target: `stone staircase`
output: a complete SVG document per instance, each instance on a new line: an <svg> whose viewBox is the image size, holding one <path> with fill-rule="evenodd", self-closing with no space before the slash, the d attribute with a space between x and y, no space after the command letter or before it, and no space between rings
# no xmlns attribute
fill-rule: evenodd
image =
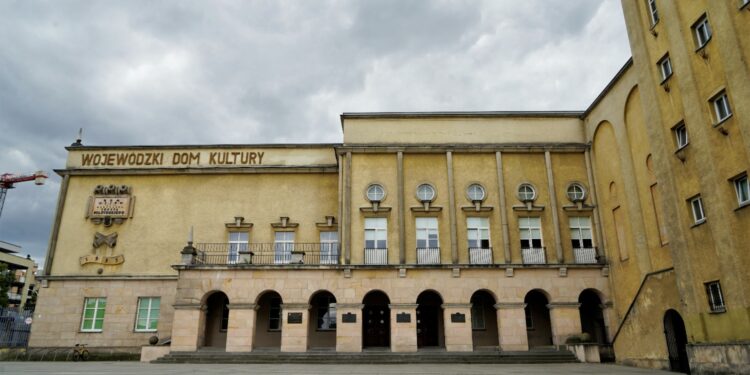
<svg viewBox="0 0 750 375"><path fill-rule="evenodd" d="M193 352L173 352L152 362L153 363L262 363L339 364L389 364L432 363L503 364L542 363L574 363L578 362L573 353L567 350L537 350L518 352L490 352L486 351L476 352L421 351L414 353L397 353L378 351L366 351L361 353L313 352L296 353L261 351L242 353L230 353L213 350L200 350Z"/></svg>

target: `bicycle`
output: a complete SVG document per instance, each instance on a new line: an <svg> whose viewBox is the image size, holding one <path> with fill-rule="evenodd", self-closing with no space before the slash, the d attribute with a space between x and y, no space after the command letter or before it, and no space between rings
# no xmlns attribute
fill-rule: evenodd
<svg viewBox="0 0 750 375"><path fill-rule="evenodd" d="M89 352L86 348L85 344L75 344L75 346L73 349L73 353L72 357L73 361L86 361L88 360L90 356Z"/></svg>

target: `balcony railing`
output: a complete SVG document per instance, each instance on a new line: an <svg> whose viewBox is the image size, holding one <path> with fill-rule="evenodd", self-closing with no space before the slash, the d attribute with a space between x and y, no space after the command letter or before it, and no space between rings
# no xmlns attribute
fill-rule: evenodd
<svg viewBox="0 0 750 375"><path fill-rule="evenodd" d="M470 264L492 264L492 247L488 248L469 248L469 256Z"/></svg>
<svg viewBox="0 0 750 375"><path fill-rule="evenodd" d="M299 264L309 264L314 265L339 263L339 243L252 243L248 244L240 243L199 243L195 245L197 253L193 260L193 264L214 265L241 264L272 265Z"/></svg>
<svg viewBox="0 0 750 375"><path fill-rule="evenodd" d="M440 264L440 248L417 248L417 264Z"/></svg>
<svg viewBox="0 0 750 375"><path fill-rule="evenodd" d="M387 248L365 248L364 250L365 260L365 264L372 265L383 265L387 264Z"/></svg>
<svg viewBox="0 0 750 375"><path fill-rule="evenodd" d="M545 252L545 248L522 248L522 258L524 264L546 264Z"/></svg>
<svg viewBox="0 0 750 375"><path fill-rule="evenodd" d="M575 262L578 264L595 264L599 261L597 259L596 248L573 248L574 252Z"/></svg>

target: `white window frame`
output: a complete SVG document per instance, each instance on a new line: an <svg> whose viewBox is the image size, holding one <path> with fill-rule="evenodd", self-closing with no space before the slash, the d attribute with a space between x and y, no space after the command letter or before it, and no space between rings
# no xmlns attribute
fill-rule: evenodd
<svg viewBox="0 0 750 375"><path fill-rule="evenodd" d="M582 217L569 217L569 226L571 238L571 244L576 241L578 242L579 246L577 247L573 244L573 248L593 248L595 247L590 217L580 216ZM590 243L592 245L588 247L584 246L584 243L587 239Z"/></svg>
<svg viewBox="0 0 750 375"><path fill-rule="evenodd" d="M381 202L385 199L386 193L385 189L382 185L378 184L372 184L367 187L366 191L366 195L367 199L371 202Z"/></svg>
<svg viewBox="0 0 750 375"><path fill-rule="evenodd" d="M438 219L435 217L417 217L415 220L417 248L439 248L439 242ZM419 246L420 241L424 241L427 246ZM434 234L434 239L429 238Z"/></svg>
<svg viewBox="0 0 750 375"><path fill-rule="evenodd" d="M365 248L380 249L387 249L388 245L387 218L365 218ZM372 238L370 241L373 241L374 247L367 247L368 236L368 232ZM385 246L378 246L380 242Z"/></svg>
<svg viewBox="0 0 750 375"><path fill-rule="evenodd" d="M295 231L274 231L274 259L276 264L288 264L291 260L291 254L294 250L295 238Z"/></svg>
<svg viewBox="0 0 750 375"><path fill-rule="evenodd" d="M106 297L85 297L84 301L82 314L80 332L103 332L103 323L106 311ZM89 319L86 316L86 310L93 310L93 317ZM87 306L89 301L94 301L94 305L92 309L89 309ZM101 328L96 328L96 323L97 319L101 321ZM101 317L96 316L101 311ZM89 326L86 322L90 322Z"/></svg>
<svg viewBox="0 0 750 375"><path fill-rule="evenodd" d="M434 200L436 193L435 189L432 185L428 184L420 184L417 188L416 194L417 198L420 202L431 202ZM427 195L423 194L425 193L430 193Z"/></svg>
<svg viewBox="0 0 750 375"><path fill-rule="evenodd" d="M672 76L673 72L671 61L671 60L668 54L663 57L663 58L659 60L658 64L660 69L662 80L662 82L666 81Z"/></svg>
<svg viewBox="0 0 750 375"><path fill-rule="evenodd" d="M321 231L319 236L320 240L320 264L334 264L338 263L339 249L339 240L337 231Z"/></svg>
<svg viewBox="0 0 750 375"><path fill-rule="evenodd" d="M467 237L468 247L470 248L491 249L491 242L489 222L489 218L485 217L467 217ZM481 244L486 241L487 246L486 247ZM471 245L474 240L475 246Z"/></svg>
<svg viewBox="0 0 750 375"><path fill-rule="evenodd" d="M698 196L690 199L690 203L692 214L693 214L694 224L700 224L706 221L706 218L704 209L701 196Z"/></svg>
<svg viewBox="0 0 750 375"><path fill-rule="evenodd" d="M714 113L716 118L716 122L720 123L725 120L732 116L731 106L730 106L728 97L725 91L723 91L717 95L710 100L714 109ZM722 110L724 111L724 115L722 117Z"/></svg>
<svg viewBox="0 0 750 375"><path fill-rule="evenodd" d="M656 6L656 0L647 0L647 4L649 12L651 23L652 26L658 24L659 20L658 10Z"/></svg>
<svg viewBox="0 0 750 375"><path fill-rule="evenodd" d="M239 251L248 251L249 237L249 233L244 231L230 231L228 235L228 239L229 247L227 257L227 262L230 264L234 264L238 263L239 259Z"/></svg>
<svg viewBox="0 0 750 375"><path fill-rule="evenodd" d="M535 249L540 248L544 249L544 242L542 233L541 218L539 217L520 217L518 220L520 240L521 240L521 248L524 249L531 248ZM533 246L534 240L539 240L540 245L537 247ZM524 247L523 241L527 241L528 247Z"/></svg>
<svg viewBox="0 0 750 375"><path fill-rule="evenodd" d="M566 194L568 198L571 202L581 202L585 201L586 195L586 188L581 184L576 182L570 184L566 190Z"/></svg>
<svg viewBox="0 0 750 375"><path fill-rule="evenodd" d="M536 200L537 196L536 188L532 184L528 183L524 183L519 185L517 191L517 198L522 202L532 202ZM531 191L531 197L526 196Z"/></svg>
<svg viewBox="0 0 750 375"><path fill-rule="evenodd" d="M473 202L483 201L486 197L486 189L480 184L476 183L472 183L467 187L466 194L468 199ZM475 195L481 191L481 196L477 196Z"/></svg>
<svg viewBox="0 0 750 375"><path fill-rule="evenodd" d="M697 46L697 49L701 49L710 41L712 36L712 31L708 19L707 15L704 14L694 25L692 28L694 33Z"/></svg>
<svg viewBox="0 0 750 375"><path fill-rule="evenodd" d="M160 297L138 297L138 301L137 305L135 327L135 332L156 332L158 329L158 325L160 313ZM142 319L145 323L145 328L139 328L139 323ZM159 301L158 306L154 308L153 305L154 301ZM145 317L141 315L142 310L146 311L146 315ZM141 308L145 301L147 304L144 309ZM155 328L148 328L154 323L155 321Z"/></svg>
<svg viewBox="0 0 750 375"><path fill-rule="evenodd" d="M687 130L686 126L683 121L678 124L673 129L674 133L677 147L678 150L686 147L689 143L689 139Z"/></svg>
<svg viewBox="0 0 750 375"><path fill-rule="evenodd" d="M750 204L750 183L747 175L743 175L734 179L733 182L739 206L742 206Z"/></svg>
<svg viewBox="0 0 750 375"><path fill-rule="evenodd" d="M709 306L710 312L726 312L726 307L725 302L720 284L718 280L716 281L709 282L705 284L705 285Z"/></svg>

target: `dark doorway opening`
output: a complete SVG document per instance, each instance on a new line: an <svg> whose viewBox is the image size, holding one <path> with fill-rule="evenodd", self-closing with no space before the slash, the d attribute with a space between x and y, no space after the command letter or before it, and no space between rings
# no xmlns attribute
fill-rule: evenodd
<svg viewBox="0 0 750 375"><path fill-rule="evenodd" d="M547 306L549 302L545 294L538 290L532 290L526 296L524 300L526 304L525 310L528 345L530 349L547 347L551 347L553 344L551 329L551 323L549 310Z"/></svg>
<svg viewBox="0 0 750 375"><path fill-rule="evenodd" d="M267 291L260 296L257 303L258 307L256 314L256 320L253 344L253 349L272 350L278 350L281 346L282 318L281 306L283 302L279 294L274 291Z"/></svg>
<svg viewBox="0 0 750 375"><path fill-rule="evenodd" d="M363 348L390 348L390 309L388 306L390 302L388 296L384 293L380 291L371 291L363 298L363 313L362 332Z"/></svg>
<svg viewBox="0 0 750 375"><path fill-rule="evenodd" d="M480 349L498 349L499 343L497 317L497 313L494 306L496 302L493 296L488 291L477 291L471 296L471 306L472 341L475 350Z"/></svg>
<svg viewBox="0 0 750 375"><path fill-rule="evenodd" d="M671 371L686 373L690 373L689 361L687 351L687 336L684 322L679 313L671 309L665 313L664 320L664 330L667 344L670 368Z"/></svg>
<svg viewBox="0 0 750 375"><path fill-rule="evenodd" d="M599 296L595 291L586 289L580 294L578 301L580 304L579 310L582 332L587 333L591 336L592 340L600 345L607 345L608 341L601 300Z"/></svg>
<svg viewBox="0 0 750 375"><path fill-rule="evenodd" d="M417 348L444 347L443 320L442 298L435 291L424 291L418 296L417 301L418 306L416 311L417 327Z"/></svg>
<svg viewBox="0 0 750 375"><path fill-rule="evenodd" d="M225 348L227 335L229 312L228 306L229 302L228 297L222 292L213 292L207 299L205 304L206 306L205 326L203 347L210 348Z"/></svg>
<svg viewBox="0 0 750 375"><path fill-rule="evenodd" d="M312 296L310 302L308 337L308 348L313 349L324 349L322 348L332 349L336 347L336 330L337 326L336 305L336 300L333 294L327 291L319 291Z"/></svg>

